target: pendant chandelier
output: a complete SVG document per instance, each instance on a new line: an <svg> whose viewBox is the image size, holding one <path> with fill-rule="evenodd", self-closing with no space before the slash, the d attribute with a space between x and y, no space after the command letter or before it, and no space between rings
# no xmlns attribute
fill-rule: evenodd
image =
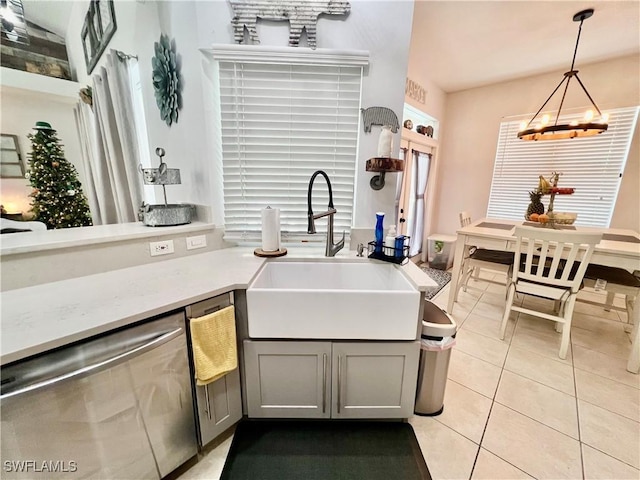
<svg viewBox="0 0 640 480"><path fill-rule="evenodd" d="M573 21L580 23L570 71L565 72L562 80L529 122L522 122L517 137L523 140L555 140L568 138L585 137L600 134L607 130L608 115L601 112L588 92L578 75L578 70L574 69L575 62L583 21L594 14L593 8L577 12L573 17ZM583 120L560 124L559 119L569 84L574 77L599 115L598 119L594 120L594 110L588 110L585 114ZM548 114L543 115L538 123L533 124L539 114L563 84L565 85L560 104L554 123L550 125L550 118Z"/></svg>

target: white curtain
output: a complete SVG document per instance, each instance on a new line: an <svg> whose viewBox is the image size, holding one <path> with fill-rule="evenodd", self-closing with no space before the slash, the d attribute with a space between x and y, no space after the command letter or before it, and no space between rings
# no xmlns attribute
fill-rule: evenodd
<svg viewBox="0 0 640 480"><path fill-rule="evenodd" d="M100 225L106 223L102 221L103 214L100 209L100 203L94 180L95 176L93 171L97 155L95 137L95 117L90 106L80 100L74 109L74 115L79 136L84 175L83 184L83 188L88 201L90 210L92 215L92 221L94 225Z"/></svg>
<svg viewBox="0 0 640 480"><path fill-rule="evenodd" d="M87 189L94 225L133 222L137 221L137 213L143 199L142 188L142 181L138 168L140 161L130 82L129 61L119 57L113 49L106 56L105 63L93 77L93 112L81 104L76 107L75 114L82 146L83 159L87 173Z"/></svg>
<svg viewBox="0 0 640 480"><path fill-rule="evenodd" d="M410 244L410 256L414 256L421 252L423 243L425 220L425 196L430 168L431 154L420 152L414 150L411 175L412 179L412 183L410 191L410 200L407 230L411 237Z"/></svg>

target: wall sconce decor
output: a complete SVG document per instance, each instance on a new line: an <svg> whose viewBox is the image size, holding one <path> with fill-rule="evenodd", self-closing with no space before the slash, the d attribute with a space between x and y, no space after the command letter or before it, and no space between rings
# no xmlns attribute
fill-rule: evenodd
<svg viewBox="0 0 640 480"><path fill-rule="evenodd" d="M574 22L580 22L578 33L571 66L569 71L565 72L562 80L529 122L522 122L517 137L523 140L553 140L591 136L602 133L608 129L608 115L601 112L588 92L578 75L578 70L574 70L576 56L583 22L594 14L593 8L577 12L573 17ZM592 110L587 111L583 121L563 124L558 123L563 104L570 82L574 76L600 117L597 121L594 121L594 114ZM549 101L565 82L566 82L554 124L550 124L550 116L546 114L542 116L539 123L533 125L534 121Z"/></svg>
<svg viewBox="0 0 640 480"><path fill-rule="evenodd" d="M92 0L89 6L81 33L81 37L86 65L88 74L91 74L98 61L115 32L117 27L113 0Z"/></svg>
<svg viewBox="0 0 640 480"><path fill-rule="evenodd" d="M1 26L0 30L3 38L14 42L29 45L30 43L29 37L24 16L24 8L21 0L0 0L0 10Z"/></svg>
<svg viewBox="0 0 640 480"><path fill-rule="evenodd" d="M400 159L375 157L366 161L366 171L376 172L380 173L371 178L370 183L371 188L375 190L381 190L385 184L385 174L388 173L402 172L404 168L404 160Z"/></svg>

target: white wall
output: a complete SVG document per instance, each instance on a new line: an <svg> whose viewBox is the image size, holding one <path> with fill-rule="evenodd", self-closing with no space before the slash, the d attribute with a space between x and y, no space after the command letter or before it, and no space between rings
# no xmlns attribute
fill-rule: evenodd
<svg viewBox="0 0 640 480"><path fill-rule="evenodd" d="M363 81L362 90L362 107L383 106L391 108L401 117L404 98L404 83L408 60L408 49L413 9L413 1L381 1L351 0L351 13L345 19L322 16L318 21L317 48L366 50L370 52L370 66ZM167 1L161 5L161 25L166 25L183 47L185 66L196 68L196 63L206 61L202 55L199 59L192 55L196 50L189 50L188 42L193 40L193 25L187 21L189 8L193 10L197 32L195 47L206 48L214 44L233 44L233 34L230 22L233 15L231 8L226 1L201 1L176 4ZM378 137L375 130L370 134L361 133L355 188L356 193L353 224L357 227L373 227L375 218L375 212L381 210L391 214L394 201L394 190L389 187L375 193L368 185L372 174L365 171L365 161L376 154ZM189 132L188 137L192 142L200 142L200 150L195 149L192 161L203 162L202 168L208 167L211 173L211 148L207 149L205 140L197 139L197 135L212 136L205 130L207 122L203 122L202 109L186 112L189 99L185 97L184 128ZM286 46L288 39L288 22L263 22L257 26L262 45L273 45ZM211 191L215 218L222 218L222 205ZM202 105L201 93L195 83L190 86L195 102ZM219 175L211 182L218 182L215 188L220 188ZM399 133L395 143L397 154L399 143ZM219 171L219 166L213 166L214 171Z"/></svg>
<svg viewBox="0 0 640 480"><path fill-rule="evenodd" d="M4 86L0 91L0 101L2 108L2 134L18 135L23 162L26 170L28 166L28 155L31 151L31 142L27 137L28 133L33 133L33 128L38 121L44 121L50 123L57 131L58 137L63 145L65 158L75 166L79 173L79 177L82 182L84 175L80 153L80 147L76 129L73 111L73 104L69 100L47 94L40 94L32 90L26 91ZM26 212L30 209L30 197L31 187L26 179L4 179L0 179L0 203L6 206L9 213ZM13 207L7 206L12 203Z"/></svg>
<svg viewBox="0 0 640 480"><path fill-rule="evenodd" d="M159 41L161 32L158 9L165 2L149 1L144 2L124 0L115 0L114 6L117 29L90 75L87 72L81 39L81 31L90 0L75 0L71 10L66 39L71 70L81 85L92 85L92 78L105 63L106 55L111 49L121 51L127 54L137 56L137 60L141 79L144 110L148 130L154 129L155 135L147 137L152 164L156 164L158 160L155 151L156 147L163 147L166 152L165 160L171 168L180 168L183 185L169 187L167 191L168 200L172 202L188 202L199 203L187 193L180 193L184 189L188 189L191 176L190 162L184 160L183 152L178 148L173 148L167 136L169 129L160 118L160 112L156 105L152 83L152 73L151 60L154 55L154 42ZM162 198L162 187L156 187L156 198ZM160 124L160 132L156 126Z"/></svg>
<svg viewBox="0 0 640 480"><path fill-rule="evenodd" d="M208 140L212 134L207 128L203 96L209 92L202 86L207 74L203 71L204 55L198 50L216 43L234 43L231 25L232 9L226 0L191 2L116 2L116 17L118 28L109 46L139 56L143 81L147 78L148 89L144 91L150 148L162 145L167 152L166 160L170 167L180 168L183 185L168 189L169 200L182 201L212 205L214 222L221 223L223 216L220 192L219 165L214 165L212 147ZM351 14L346 19L319 17L317 48L369 50L371 63L363 83L362 106L387 106L401 117L413 8L412 1L385 1L351 0ZM182 62L183 105L178 122L169 128L160 119L151 88L150 65L153 54L153 42L159 40L160 30L175 39L177 52ZM381 210L391 213L394 193L392 187L376 192L369 187L370 174L365 171L365 161L376 154L378 137L375 132L361 135L356 181L354 226L373 226L376 211ZM74 5L67 39L72 67L81 83L88 83L79 34L89 1L83 0ZM288 40L288 22L265 22L258 25L262 45L286 45ZM394 143L398 152L399 134Z"/></svg>
<svg viewBox="0 0 640 480"><path fill-rule="evenodd" d="M434 230L440 233L454 233L458 227L458 213L463 210L471 211L472 218L484 217L487 211L499 126L503 117L536 112L561 79L563 71L551 73L448 94L446 102L445 124L441 126L439 188L437 194ZM628 56L590 65L580 65L580 76L592 97L601 109L638 105L640 101L640 86L638 79L640 60L639 56ZM636 129L612 220L611 227L640 230L640 156L638 128ZM579 87L571 84L562 110L588 106L589 102Z"/></svg>
<svg viewBox="0 0 640 480"><path fill-rule="evenodd" d="M117 28L107 47L92 72L96 72L98 68L104 64L105 53L112 49L120 50L126 53L134 55L141 55L140 62L144 64L150 64L150 59L153 54L153 43L149 44L145 42L153 32L158 30L157 2L153 1L141 2L137 1L115 0L114 6ZM87 72L81 39L81 32L86 14L91 0L73 0L73 6L70 13L67 33L65 37L72 75L80 84L91 84L90 76Z"/></svg>

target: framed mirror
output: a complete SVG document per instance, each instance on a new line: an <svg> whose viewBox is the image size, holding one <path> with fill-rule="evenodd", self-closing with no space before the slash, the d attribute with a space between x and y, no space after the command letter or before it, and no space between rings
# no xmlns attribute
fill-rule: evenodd
<svg viewBox="0 0 640 480"><path fill-rule="evenodd" d="M17 136L15 135L0 134L0 177L5 178L24 178L25 173L21 155Z"/></svg>
<svg viewBox="0 0 640 480"><path fill-rule="evenodd" d="M116 31L117 27L113 0L92 0L89 6L81 33L81 37L86 65L88 74L91 74L103 52Z"/></svg>

